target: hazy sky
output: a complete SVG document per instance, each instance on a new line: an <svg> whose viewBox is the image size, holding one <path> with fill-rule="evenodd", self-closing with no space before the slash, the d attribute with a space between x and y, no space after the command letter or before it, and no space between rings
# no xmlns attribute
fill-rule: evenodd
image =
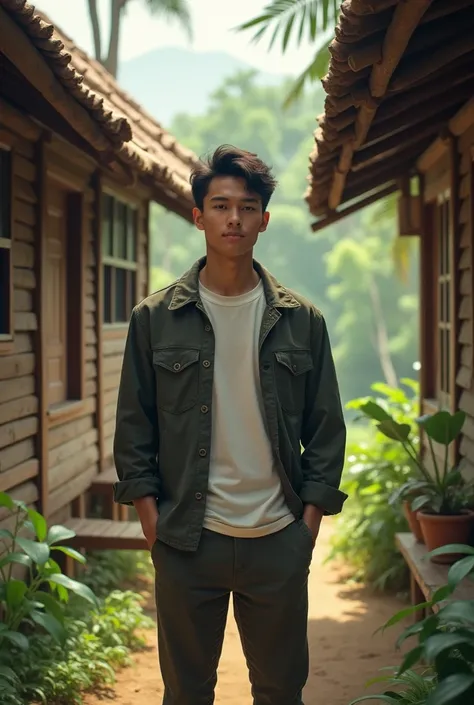
<svg viewBox="0 0 474 705"><path fill-rule="evenodd" d="M239 33L231 31L235 26L259 14L267 4L269 0L189 0L192 9L194 30L194 40L192 47L197 51L225 51L253 65L263 71L274 73L299 73L311 59L312 49L307 46L287 52L282 58L278 46L267 53L268 40L262 40L258 45L250 44L251 32ZM121 31L121 59L125 60L159 47L190 47L186 35L174 24L167 24L161 19L151 18L140 0L131 0ZM87 0L37 0L36 5L41 10L80 46L92 54L92 42L87 11ZM110 0L97 0L105 23Z"/></svg>

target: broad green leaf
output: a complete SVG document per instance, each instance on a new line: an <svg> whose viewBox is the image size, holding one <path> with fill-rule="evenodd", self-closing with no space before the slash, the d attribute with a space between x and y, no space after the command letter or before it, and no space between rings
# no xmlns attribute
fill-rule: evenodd
<svg viewBox="0 0 474 705"><path fill-rule="evenodd" d="M28 509L28 515L34 528L35 533L39 541L41 542L45 541L47 534L47 523L44 517L34 509Z"/></svg>
<svg viewBox="0 0 474 705"><path fill-rule="evenodd" d="M474 600L458 600L450 603L441 609L438 615L440 620L452 622L468 622L474 625Z"/></svg>
<svg viewBox="0 0 474 705"><path fill-rule="evenodd" d="M15 672L10 668L8 666L4 666L0 665L0 677L2 677L6 680L12 683L16 683L19 682L19 679Z"/></svg>
<svg viewBox="0 0 474 705"><path fill-rule="evenodd" d="M23 537L17 537L16 541L23 550L34 562L40 566L44 565L48 561L50 552L49 547L46 543L42 543L30 540Z"/></svg>
<svg viewBox="0 0 474 705"><path fill-rule="evenodd" d="M367 416L372 419L380 422L387 421L393 421L393 419L380 405L373 401L368 401L360 407L361 411Z"/></svg>
<svg viewBox="0 0 474 705"><path fill-rule="evenodd" d="M412 511L417 511L421 509L427 505L431 502L433 498L432 495L429 495L425 494L415 498L412 503L411 506Z"/></svg>
<svg viewBox="0 0 474 705"><path fill-rule="evenodd" d="M4 558L0 559L0 568L3 568L6 564L14 563L22 565L28 567L31 565L31 559L27 555L20 553L13 552L6 555Z"/></svg>
<svg viewBox="0 0 474 705"><path fill-rule="evenodd" d="M392 419L383 421L377 425L378 430L387 437L393 440L401 442L405 442L408 438L410 434L411 430L410 425L406 424L399 424Z"/></svg>
<svg viewBox="0 0 474 705"><path fill-rule="evenodd" d="M53 546L51 550L57 550L72 558L82 564L86 564L86 558L78 551L72 548L61 546Z"/></svg>
<svg viewBox="0 0 474 705"><path fill-rule="evenodd" d="M6 639L15 646L22 650L26 650L29 646L29 642L26 636L18 632L8 630L0 632L0 639Z"/></svg>
<svg viewBox="0 0 474 705"><path fill-rule="evenodd" d="M37 624L44 628L60 645L63 645L67 637L67 633L61 623L51 615L34 610L29 614L33 620Z"/></svg>
<svg viewBox="0 0 474 705"><path fill-rule="evenodd" d="M404 609L400 611L394 615L385 623L381 629L384 630L391 626L396 624L403 620L407 617L411 616L420 610L431 606L431 602L425 602Z"/></svg>
<svg viewBox="0 0 474 705"><path fill-rule="evenodd" d="M427 663L433 663L438 656L445 651L458 647L463 644L470 644L474 645L474 634L462 634L453 632L455 633L445 633L435 634L427 639L424 646L425 651L424 652Z"/></svg>
<svg viewBox="0 0 474 705"><path fill-rule="evenodd" d="M423 653L423 645L418 645L413 649L406 654L398 671L397 675L399 676L403 674L412 667L419 662Z"/></svg>
<svg viewBox="0 0 474 705"><path fill-rule="evenodd" d="M75 532L63 526L59 525L54 525L50 527L47 536L47 542L51 547L51 545L60 541L66 541L76 536Z"/></svg>
<svg viewBox="0 0 474 705"><path fill-rule="evenodd" d="M464 554L474 556L474 547L464 544L448 544L435 549L434 549L426 555L426 559L433 557L442 555L455 553L456 554Z"/></svg>
<svg viewBox="0 0 474 705"><path fill-rule="evenodd" d="M469 690L474 687L474 674L458 673L447 677L438 684L433 692L428 697L426 701L426 705L449 705L455 702L457 698L464 694Z"/></svg>
<svg viewBox="0 0 474 705"><path fill-rule="evenodd" d="M14 538L12 532L6 529L0 529L0 539L4 539L11 540Z"/></svg>
<svg viewBox="0 0 474 705"><path fill-rule="evenodd" d="M423 416L417 420L419 424L431 439L437 443L447 446L458 436L464 424L466 414L462 411L451 414L447 411L440 411L434 414Z"/></svg>
<svg viewBox="0 0 474 705"><path fill-rule="evenodd" d="M452 585L448 584L437 589L433 595L431 600L433 604L441 602L447 599L453 592L454 588Z"/></svg>
<svg viewBox="0 0 474 705"><path fill-rule="evenodd" d="M63 611L61 605L56 598L52 594L40 591L35 594L35 599L43 604L47 612L51 614L55 619L61 623L65 622L64 621L64 616Z"/></svg>
<svg viewBox="0 0 474 705"><path fill-rule="evenodd" d="M465 558L459 560L450 567L448 574L448 581L450 586L455 587L470 574L474 574L474 554Z"/></svg>
<svg viewBox="0 0 474 705"><path fill-rule="evenodd" d="M98 606L98 600L90 588L83 584L68 577L68 576L61 574L56 574L48 576L48 581L51 583L60 585L82 597L91 603L95 606Z"/></svg>
<svg viewBox="0 0 474 705"><path fill-rule="evenodd" d="M358 703L369 701L375 701L385 703L389 705L399 705L399 699L389 695L385 694L380 694L378 695L373 695L363 696L351 701L348 705L355 705Z"/></svg>
<svg viewBox="0 0 474 705"><path fill-rule="evenodd" d="M15 511L16 507L14 501L9 495L4 492L0 492L0 506L4 507L8 509L13 512Z"/></svg>
<svg viewBox="0 0 474 705"><path fill-rule="evenodd" d="M20 580L16 580L12 579L7 582L6 587L6 601L9 608L13 610L19 606L22 602L27 591L27 584Z"/></svg>

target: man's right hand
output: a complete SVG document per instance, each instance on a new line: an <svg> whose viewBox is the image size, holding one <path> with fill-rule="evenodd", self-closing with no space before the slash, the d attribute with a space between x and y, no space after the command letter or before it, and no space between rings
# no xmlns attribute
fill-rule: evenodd
<svg viewBox="0 0 474 705"><path fill-rule="evenodd" d="M150 552L157 538L157 526L159 515L156 499L150 496L149 496L134 500L134 506L139 516L143 532L147 542Z"/></svg>

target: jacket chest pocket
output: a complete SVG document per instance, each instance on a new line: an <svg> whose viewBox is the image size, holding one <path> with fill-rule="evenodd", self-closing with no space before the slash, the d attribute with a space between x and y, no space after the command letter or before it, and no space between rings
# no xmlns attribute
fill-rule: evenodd
<svg viewBox="0 0 474 705"><path fill-rule="evenodd" d="M304 408L305 400L306 373L313 369L313 362L311 354L309 350L294 349L275 352L276 363L275 368L276 387L279 402L284 410L291 414L301 414Z"/></svg>
<svg viewBox="0 0 474 705"><path fill-rule="evenodd" d="M157 405L159 409L176 414L180 414L193 407L197 403L199 383L199 349L168 348L153 351L153 363L155 372Z"/></svg>

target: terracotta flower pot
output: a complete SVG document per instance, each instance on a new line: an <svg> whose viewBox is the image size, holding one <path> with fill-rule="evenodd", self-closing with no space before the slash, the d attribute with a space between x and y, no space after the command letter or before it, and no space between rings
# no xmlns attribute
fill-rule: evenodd
<svg viewBox="0 0 474 705"><path fill-rule="evenodd" d="M424 543L424 539L421 528L420 522L418 518L418 512L412 510L409 501L403 501L403 508L404 514L406 518L410 529L413 534L418 542Z"/></svg>
<svg viewBox="0 0 474 705"><path fill-rule="evenodd" d="M440 515L419 511L418 517L426 546L429 551L450 544L468 544L470 540L472 531L474 526L474 512L466 511L459 515ZM434 563L451 564L463 556L456 554L447 554L431 558Z"/></svg>

